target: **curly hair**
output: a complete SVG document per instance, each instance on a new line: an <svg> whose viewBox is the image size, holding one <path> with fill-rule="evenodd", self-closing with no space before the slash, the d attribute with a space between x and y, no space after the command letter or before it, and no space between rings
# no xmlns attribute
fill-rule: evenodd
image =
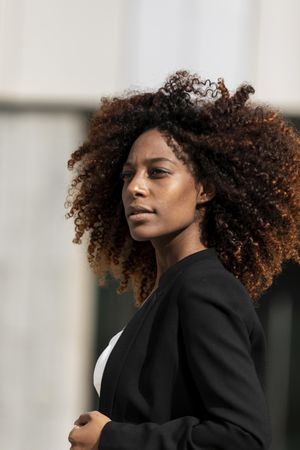
<svg viewBox="0 0 300 450"><path fill-rule="evenodd" d="M70 170L76 169L76 173L69 187L65 207L69 209L66 218L74 217L75 235L73 242L79 244L86 231L89 238L87 250L89 264L97 275L100 287L106 285L106 276L109 272L120 282L116 292L120 294L126 291L131 280L136 305L142 304L153 288L156 277L156 262L154 249L150 241L135 241L130 235L123 207L121 196L123 182L119 175L133 143L140 134L149 129L156 128L161 132L177 157L183 159L182 154L186 155L191 162L193 175L198 181L207 180L214 184L216 194L206 205L200 232L205 246L215 248L224 266L240 280L248 291L253 303L257 303L260 296L272 283L274 276L282 271L282 265L287 260L293 260L300 265L300 245L299 241L300 217L300 138L293 126L275 110L264 104L255 104L249 101L249 95L255 92L251 85L243 84L233 93L229 93L222 78L214 83L186 70L179 70L167 77L163 86L155 91L127 90L118 96L101 97L100 106L90 119L87 137L80 147L71 154L68 164Z"/></svg>

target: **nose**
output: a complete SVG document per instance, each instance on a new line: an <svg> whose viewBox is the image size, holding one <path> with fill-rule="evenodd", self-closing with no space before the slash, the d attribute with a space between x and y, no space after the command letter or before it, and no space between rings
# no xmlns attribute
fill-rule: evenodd
<svg viewBox="0 0 300 450"><path fill-rule="evenodd" d="M147 183L143 174L141 174L135 173L137 174L133 175L131 179L124 183L123 188L126 193L134 197L138 195L143 196L147 194L148 186L147 188Z"/></svg>

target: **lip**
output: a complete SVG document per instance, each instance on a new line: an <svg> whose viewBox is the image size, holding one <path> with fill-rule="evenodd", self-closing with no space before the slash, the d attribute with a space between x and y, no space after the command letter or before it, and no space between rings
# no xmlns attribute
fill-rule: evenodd
<svg viewBox="0 0 300 450"><path fill-rule="evenodd" d="M139 222L147 220L151 217L150 216L154 214L154 212L147 211L149 212L144 211L142 212L129 214L128 219L134 222Z"/></svg>
<svg viewBox="0 0 300 450"><path fill-rule="evenodd" d="M128 210L128 216L142 213L153 213L154 211L145 206L139 205L135 205L131 204L133 205L129 205Z"/></svg>

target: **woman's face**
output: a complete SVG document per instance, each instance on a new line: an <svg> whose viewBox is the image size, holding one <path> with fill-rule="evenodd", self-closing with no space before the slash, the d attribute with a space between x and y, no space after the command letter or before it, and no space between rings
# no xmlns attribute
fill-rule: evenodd
<svg viewBox="0 0 300 450"><path fill-rule="evenodd" d="M164 236L178 234L191 225L195 226L196 220L195 214L196 206L203 188L200 183L196 184L188 166L178 159L157 129L151 129L141 134L132 145L121 175L124 181L122 192L122 199L126 217L132 238L138 241L151 240ZM134 207L146 208L152 212L147 213L130 215Z"/></svg>

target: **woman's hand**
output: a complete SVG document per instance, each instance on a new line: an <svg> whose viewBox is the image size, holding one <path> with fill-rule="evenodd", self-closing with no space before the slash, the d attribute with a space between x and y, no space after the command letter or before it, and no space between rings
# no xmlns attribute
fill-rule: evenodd
<svg viewBox="0 0 300 450"><path fill-rule="evenodd" d="M69 434L68 439L71 444L70 450L98 450L101 432L105 424L112 420L98 411L92 411L87 413L83 414L74 422L74 426Z"/></svg>

